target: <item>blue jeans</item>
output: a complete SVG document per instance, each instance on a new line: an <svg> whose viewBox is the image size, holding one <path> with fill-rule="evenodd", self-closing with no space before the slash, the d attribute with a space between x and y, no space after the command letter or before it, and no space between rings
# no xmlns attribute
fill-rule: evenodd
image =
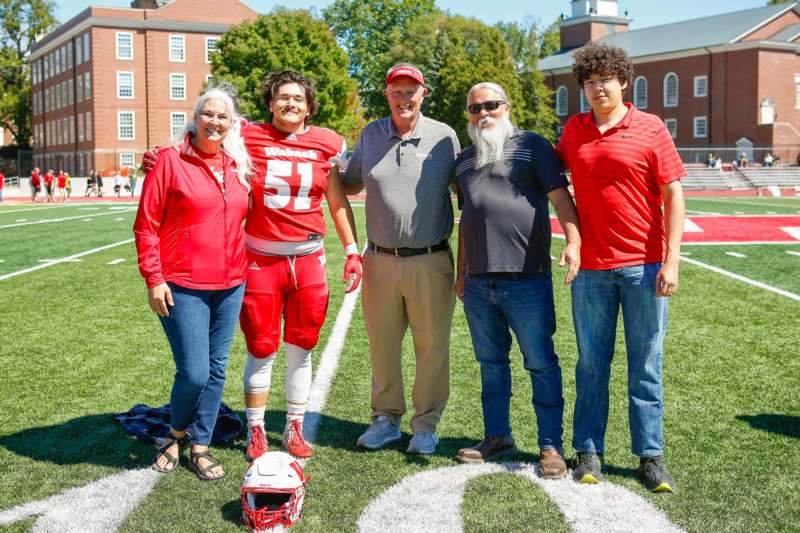
<svg viewBox="0 0 800 533"><path fill-rule="evenodd" d="M576 369L576 395L573 446L579 452L604 453L604 439L608 418L610 369L614 353L618 312L622 308L628 367L628 412L633 454L642 457L660 455L663 451L663 402L662 369L663 345L667 322L667 298L655 296L655 279L662 264L656 263L605 270L582 270L572 285L572 310L576 333L579 357Z"/></svg>
<svg viewBox="0 0 800 533"><path fill-rule="evenodd" d="M509 329L513 331L522 352L524 364L530 375L532 386L532 402L537 418L539 447L562 450L563 397L562 392L562 375L552 338L556 328L553 298L552 280L549 274L523 277L519 279L490 276L467 276L464 294L464 307L476 357L480 365L482 389L481 396L486 437L500 437L511 433L509 414L510 398L512 394L509 353L512 341Z"/></svg>
<svg viewBox="0 0 800 533"><path fill-rule="evenodd" d="M170 317L159 317L171 347L176 367L175 377L171 394L171 427L179 432L185 430L193 423L193 443L200 445L209 445L217 418L226 376L227 357L237 325L244 292L244 284L225 290L194 290L169 283L175 305L169 308Z"/></svg>

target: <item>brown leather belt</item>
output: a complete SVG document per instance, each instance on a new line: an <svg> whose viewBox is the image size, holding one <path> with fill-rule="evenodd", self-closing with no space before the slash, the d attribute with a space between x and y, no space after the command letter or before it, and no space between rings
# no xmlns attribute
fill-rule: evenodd
<svg viewBox="0 0 800 533"><path fill-rule="evenodd" d="M441 242L431 246L416 248L403 247L399 248L388 248L377 245L371 241L368 242L368 248L378 253L386 254L401 257L406 257L418 255L429 254L440 251L447 250L449 247L449 243L446 239Z"/></svg>

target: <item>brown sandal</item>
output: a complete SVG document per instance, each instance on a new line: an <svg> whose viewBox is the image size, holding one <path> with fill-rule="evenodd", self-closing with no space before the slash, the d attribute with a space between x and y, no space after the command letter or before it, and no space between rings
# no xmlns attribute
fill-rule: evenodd
<svg viewBox="0 0 800 533"><path fill-rule="evenodd" d="M175 470L179 459L188 441L186 434L185 436L179 438L170 433L164 440L163 444L158 448L154 456L151 468L161 473L169 473ZM174 456L166 450L178 443L178 457ZM165 468L158 465L158 461L161 457L165 457L167 459L169 468Z"/></svg>
<svg viewBox="0 0 800 533"><path fill-rule="evenodd" d="M212 481L224 478L225 474L224 472L220 475L216 476L210 473L211 470L222 465L211 454L209 450L200 452L191 452L190 457L191 459L189 465L200 480L208 481ZM205 458L209 463L206 467L201 468L199 465L199 459Z"/></svg>

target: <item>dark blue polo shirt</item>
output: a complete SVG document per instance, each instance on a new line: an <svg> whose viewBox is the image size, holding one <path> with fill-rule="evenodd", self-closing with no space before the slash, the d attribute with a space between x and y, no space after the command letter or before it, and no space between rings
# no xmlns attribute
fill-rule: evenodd
<svg viewBox="0 0 800 533"><path fill-rule="evenodd" d="M560 160L551 144L544 138L534 133L515 129L513 135L505 142L502 159L479 169L475 168L475 149L473 145L460 153L456 161L456 177L458 188L459 206L462 210L461 221L468 273L475 274L502 272L515 273L549 273L551 266L550 252L551 232L547 193L555 189L568 186Z"/></svg>

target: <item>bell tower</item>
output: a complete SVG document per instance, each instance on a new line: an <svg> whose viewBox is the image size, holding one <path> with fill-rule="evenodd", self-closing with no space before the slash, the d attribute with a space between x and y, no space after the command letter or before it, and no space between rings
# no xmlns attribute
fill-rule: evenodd
<svg viewBox="0 0 800 533"><path fill-rule="evenodd" d="M583 46L590 41L596 41L603 36L628 30L631 19L626 14L620 17L618 1L614 0L571 0L571 16L562 20L560 24L561 46L566 49Z"/></svg>

